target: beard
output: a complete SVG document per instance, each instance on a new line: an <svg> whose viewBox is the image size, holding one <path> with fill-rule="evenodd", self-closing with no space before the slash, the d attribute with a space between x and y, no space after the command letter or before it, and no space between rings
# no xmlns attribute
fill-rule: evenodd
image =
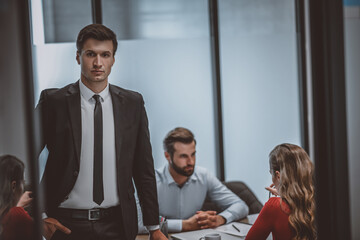
<svg viewBox="0 0 360 240"><path fill-rule="evenodd" d="M182 168L175 164L173 160L171 158L171 166L175 171L177 173L183 176L184 176L188 177L192 175L194 171L194 165L188 165ZM192 167L192 169L186 170L186 168L189 168L187 167Z"/></svg>

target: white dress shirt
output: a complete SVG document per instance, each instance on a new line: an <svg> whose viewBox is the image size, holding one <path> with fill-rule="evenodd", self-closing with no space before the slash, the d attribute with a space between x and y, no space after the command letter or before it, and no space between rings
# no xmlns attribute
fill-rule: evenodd
<svg viewBox="0 0 360 240"><path fill-rule="evenodd" d="M90 209L99 207L104 208L115 206L119 204L119 198L117 192L116 162L115 135L113 106L108 84L104 90L98 94L101 98L103 118L103 175L104 197L104 201L99 205L93 201L93 180L94 148L94 116L95 100L93 96L95 93L84 85L81 80L79 81L81 104L81 124L82 137L81 144L80 165L79 174L74 186L67 199L61 203L59 207L65 208L82 209Z"/></svg>

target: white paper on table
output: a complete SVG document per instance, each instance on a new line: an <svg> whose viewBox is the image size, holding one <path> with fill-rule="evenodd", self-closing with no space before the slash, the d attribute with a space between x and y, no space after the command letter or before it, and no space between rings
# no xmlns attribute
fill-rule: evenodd
<svg viewBox="0 0 360 240"><path fill-rule="evenodd" d="M228 224L220 226L214 229L214 230L229 234L236 236L242 237L246 236L252 226L252 225L240 223L238 222L233 222ZM237 230L231 225L233 225L239 229L240 231L239 233Z"/></svg>

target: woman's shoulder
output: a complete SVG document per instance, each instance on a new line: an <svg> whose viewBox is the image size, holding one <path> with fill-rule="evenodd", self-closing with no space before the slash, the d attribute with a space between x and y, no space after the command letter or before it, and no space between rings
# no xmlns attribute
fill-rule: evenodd
<svg viewBox="0 0 360 240"><path fill-rule="evenodd" d="M14 207L9 210L9 214L16 215L28 215L26 211L25 211L23 207Z"/></svg>
<svg viewBox="0 0 360 240"><path fill-rule="evenodd" d="M270 206L278 207L280 206L280 202L281 198L279 197L272 197L264 204Z"/></svg>
<svg viewBox="0 0 360 240"><path fill-rule="evenodd" d="M11 208L4 218L3 221L18 221L22 219L26 221L27 220L32 220L28 213L23 209L25 208L19 207L14 207L12 208Z"/></svg>
<svg viewBox="0 0 360 240"><path fill-rule="evenodd" d="M264 207L270 208L276 210L281 210L285 213L288 214L290 213L290 209L288 205L285 200L284 200L279 197L272 197L266 202Z"/></svg>

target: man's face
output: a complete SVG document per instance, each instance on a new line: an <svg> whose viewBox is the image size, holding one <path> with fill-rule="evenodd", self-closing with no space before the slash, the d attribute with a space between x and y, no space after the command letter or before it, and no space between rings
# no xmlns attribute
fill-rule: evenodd
<svg viewBox="0 0 360 240"><path fill-rule="evenodd" d="M78 51L76 58L77 62L81 65L81 79L91 83L107 81L108 77L110 73L115 60L113 53L113 44L111 40L100 41L91 38L86 40L80 54Z"/></svg>
<svg viewBox="0 0 360 240"><path fill-rule="evenodd" d="M171 167L179 174L185 176L190 176L193 174L195 165L196 157L196 145L194 141L192 143L188 144L177 142L174 145L175 152L171 160L169 153L167 156L168 159Z"/></svg>

